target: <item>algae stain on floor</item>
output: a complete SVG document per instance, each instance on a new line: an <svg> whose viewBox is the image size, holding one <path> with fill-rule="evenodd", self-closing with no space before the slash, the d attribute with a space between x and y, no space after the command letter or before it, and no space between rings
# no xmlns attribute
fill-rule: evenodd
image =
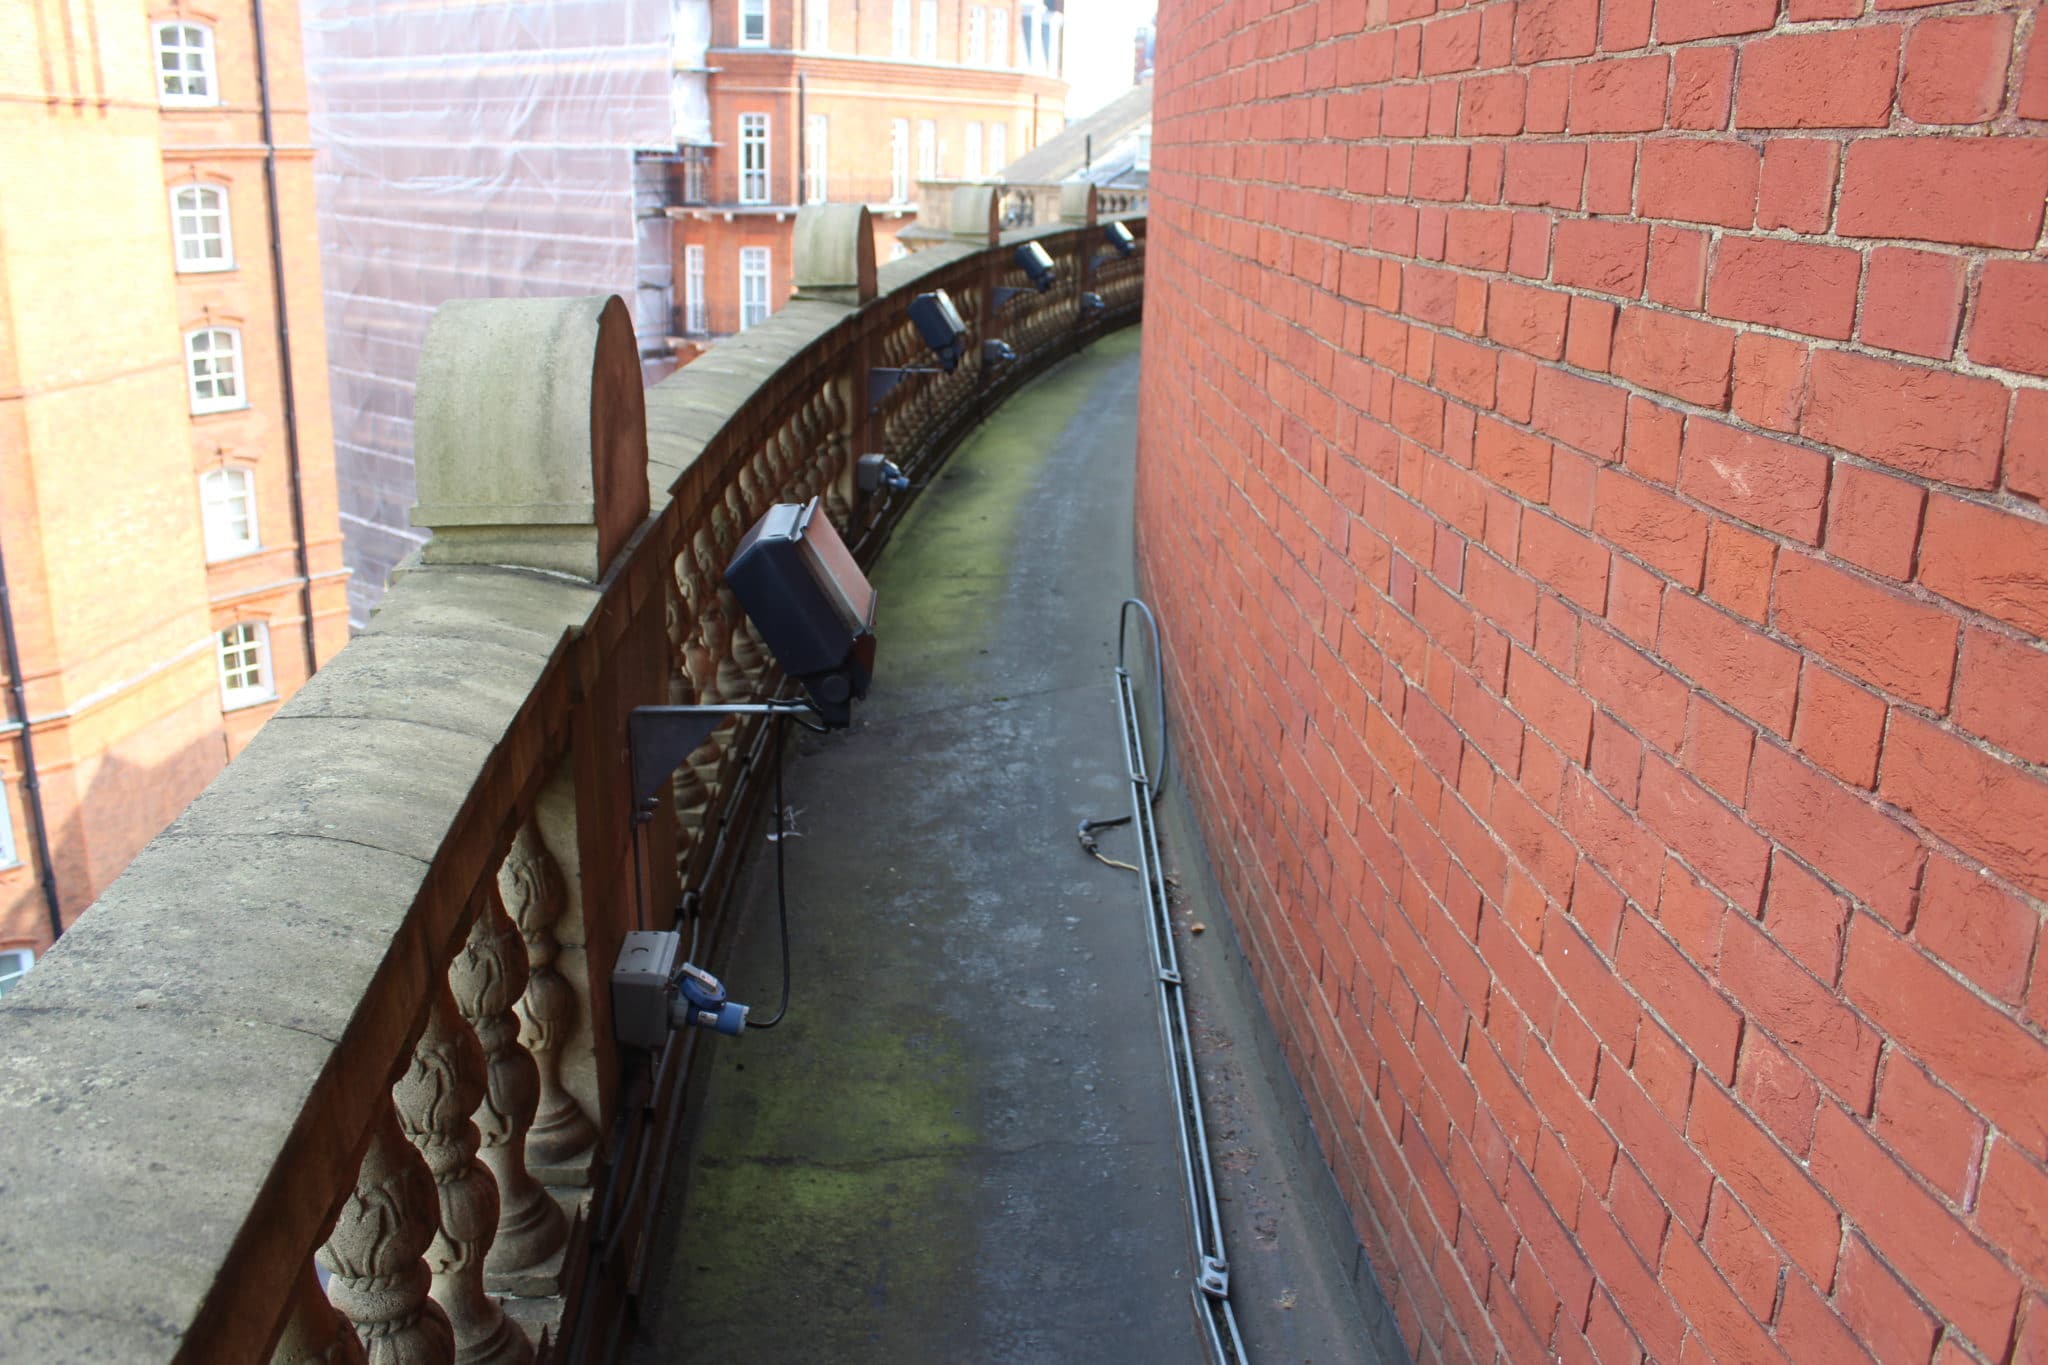
<svg viewBox="0 0 2048 1365"><path fill-rule="evenodd" d="M969 1166L982 1141L973 1079L942 1018L920 999L878 1000L870 976L863 999L826 999L811 981L804 1016L750 1049L726 1045L718 1059L717 1094L696 1137L681 1227L668 1259L674 1310L685 1319L663 1333L699 1352L726 1340L774 1358L856 1359L872 1348L902 1348L899 1323L930 1317L901 1310L957 1293L961 1266L973 1264L978 1233L969 1215L976 1176ZM933 1217L931 1210L960 1210L958 1221Z"/></svg>
<svg viewBox="0 0 2048 1365"><path fill-rule="evenodd" d="M914 652L917 669L946 682L966 682L966 666L988 648L1014 574L1015 551L1022 528L1017 509L1038 487L1044 467L1106 373L1100 365L1067 362L1012 396L960 446L895 532L874 578L879 595L877 637L886 642L890 657ZM1094 343L1085 358L1119 359L1139 351L1139 330L1133 326Z"/></svg>

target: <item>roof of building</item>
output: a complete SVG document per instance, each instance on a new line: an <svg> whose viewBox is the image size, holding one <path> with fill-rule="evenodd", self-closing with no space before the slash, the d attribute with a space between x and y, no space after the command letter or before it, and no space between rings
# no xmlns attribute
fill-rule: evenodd
<svg viewBox="0 0 2048 1365"><path fill-rule="evenodd" d="M1081 171L1089 156L1090 140L1096 157L1105 157L1117 142L1149 124L1152 110L1153 84L1149 78L1087 117L1068 124L1063 131L1010 162L1001 172L1001 179L1010 184L1048 184L1063 181Z"/></svg>

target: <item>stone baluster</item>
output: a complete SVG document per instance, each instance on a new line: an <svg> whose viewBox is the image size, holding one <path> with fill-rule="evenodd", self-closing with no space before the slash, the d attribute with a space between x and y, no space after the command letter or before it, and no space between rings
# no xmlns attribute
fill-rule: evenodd
<svg viewBox="0 0 2048 1365"><path fill-rule="evenodd" d="M386 1102L372 1121L371 1139L352 1194L344 1201L329 1239L318 1255L320 1265L331 1273L326 1295L354 1326L369 1365L446 1365L456 1359L452 1327L441 1306L430 1297L430 1270L421 1257L433 1240L439 1222L434 1177L418 1151L407 1140L391 1104Z"/></svg>
<svg viewBox="0 0 2048 1365"><path fill-rule="evenodd" d="M596 1140L596 1129L562 1081L563 1048L576 1023L577 995L554 965L560 950L553 928L568 904L562 875L529 815L516 832L509 852L498 870L498 888L504 904L524 940L529 974L519 1008L523 1021L522 1040L537 1065L539 1093L535 1116L526 1134L525 1155L531 1166L564 1167L589 1150Z"/></svg>
<svg viewBox="0 0 2048 1365"><path fill-rule="evenodd" d="M499 1219L498 1189L490 1171L476 1156L482 1139L472 1117L487 1091L485 1052L461 1016L445 979L433 993L425 1029L405 1073L392 1091L402 1125L425 1159L438 1191L439 1227L426 1256L435 1298L446 1312L455 1336L457 1365L524 1365L532 1360L532 1346L483 1287L484 1268Z"/></svg>
<svg viewBox="0 0 2048 1365"><path fill-rule="evenodd" d="M562 1210L528 1171L525 1158L527 1135L536 1115L540 1091L539 1066L519 1040L519 1023L513 1007L528 987L529 968L523 939L506 912L496 879L484 883L469 937L449 967L449 983L459 1009L483 1049L487 1082L484 1099L473 1115L482 1140L480 1156L494 1178L499 1198L499 1217L484 1269L493 1289L504 1292L543 1296L560 1288L545 1268L566 1240L567 1226Z"/></svg>
<svg viewBox="0 0 2048 1365"><path fill-rule="evenodd" d="M310 1259L292 1287L285 1327L272 1354L271 1365L366 1365L367 1356L350 1323L337 1311L322 1290Z"/></svg>

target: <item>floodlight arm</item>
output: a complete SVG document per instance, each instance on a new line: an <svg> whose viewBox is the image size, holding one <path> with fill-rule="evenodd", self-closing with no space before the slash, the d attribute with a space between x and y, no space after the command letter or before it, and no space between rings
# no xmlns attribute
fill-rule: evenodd
<svg viewBox="0 0 2048 1365"><path fill-rule="evenodd" d="M937 375L947 373L944 369L933 367L871 367L868 376L869 413L878 412L883 399L907 378L914 375Z"/></svg>
<svg viewBox="0 0 2048 1365"><path fill-rule="evenodd" d="M765 715L814 712L816 708L802 699L749 704L693 705L649 705L633 708L628 717L634 820L648 820L658 805L658 792L685 760L730 716Z"/></svg>

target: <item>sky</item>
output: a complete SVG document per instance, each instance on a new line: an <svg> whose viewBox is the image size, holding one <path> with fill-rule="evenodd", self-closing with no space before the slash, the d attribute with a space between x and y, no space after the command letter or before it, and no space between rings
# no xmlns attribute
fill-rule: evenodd
<svg viewBox="0 0 2048 1365"><path fill-rule="evenodd" d="M1133 36L1139 24L1149 21L1156 10L1156 0L1067 0L1065 14L1066 73L1071 86L1066 111L1069 121L1086 116L1131 87L1133 75Z"/></svg>

